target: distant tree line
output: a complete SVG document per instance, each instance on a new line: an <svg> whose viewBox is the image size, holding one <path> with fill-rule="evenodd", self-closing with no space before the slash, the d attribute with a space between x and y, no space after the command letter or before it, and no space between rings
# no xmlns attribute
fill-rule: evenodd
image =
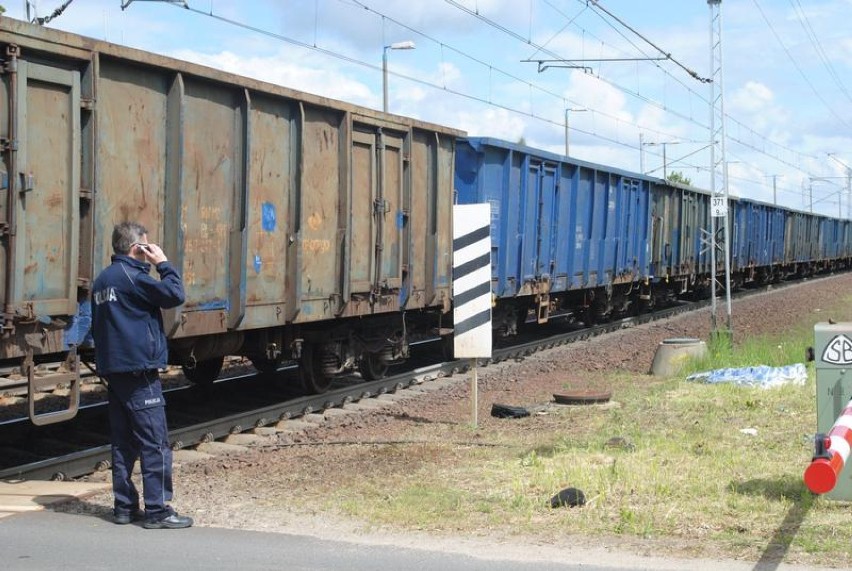
<svg viewBox="0 0 852 571"><path fill-rule="evenodd" d="M692 181L682 173L677 171L673 171L667 175L667 180L671 182L680 183L686 185L692 185Z"/></svg>

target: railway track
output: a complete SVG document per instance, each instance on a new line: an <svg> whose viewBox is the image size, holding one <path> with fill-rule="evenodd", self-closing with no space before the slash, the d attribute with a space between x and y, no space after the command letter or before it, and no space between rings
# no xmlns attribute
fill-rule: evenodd
<svg viewBox="0 0 852 571"><path fill-rule="evenodd" d="M435 353L426 350L415 354L405 367L380 380L366 382L358 377L339 379L328 393L308 396L294 394L288 387L298 386L295 370L280 369L278 379L255 373L234 376L207 387L180 385L167 392L170 435L173 449L189 448L235 434L371 398L467 371L473 363L469 361L434 362L426 353ZM74 422L38 427L23 421L0 423L0 479L71 479L109 468L110 452L105 402L84 406ZM513 359L521 359L536 352L649 322L707 308L710 301L686 302L649 314L615 320L588 328L566 330L555 325L541 328L542 335L508 346L495 348L491 359L480 359L477 364L481 366ZM768 287L739 294L750 295L766 292Z"/></svg>

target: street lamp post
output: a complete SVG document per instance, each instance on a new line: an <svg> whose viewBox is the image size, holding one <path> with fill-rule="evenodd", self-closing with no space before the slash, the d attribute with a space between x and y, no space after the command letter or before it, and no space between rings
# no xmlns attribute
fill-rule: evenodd
<svg viewBox="0 0 852 571"><path fill-rule="evenodd" d="M569 154L569 112L578 112L587 111L587 108L566 108L565 111L564 121L565 135L565 155L568 156Z"/></svg>
<svg viewBox="0 0 852 571"><path fill-rule="evenodd" d="M847 204L847 218L852 220L852 167L840 160L836 158L835 153L827 153L828 157L845 168L846 176L846 187L848 203Z"/></svg>
<svg viewBox="0 0 852 571"><path fill-rule="evenodd" d="M842 197L844 190L841 186L840 190L832 192L825 197L816 201L813 200L813 182L818 181L827 182L836 185L838 184L833 182L834 179L847 179L847 187L846 191L848 191L849 183L849 177L810 177L809 191L810 193L810 212L813 213L813 205L823 201L834 194L838 194L838 218L842 218Z"/></svg>
<svg viewBox="0 0 852 571"><path fill-rule="evenodd" d="M383 110L386 114L388 111L388 50L407 50L414 49L415 45L413 41L401 41L383 47L383 64L382 68L383 72Z"/></svg>
<svg viewBox="0 0 852 571"><path fill-rule="evenodd" d="M773 186L772 185L773 191L773 204L777 206L777 178L780 176L785 176L782 174L774 174L772 175L766 175L767 177L771 177Z"/></svg>
<svg viewBox="0 0 852 571"><path fill-rule="evenodd" d="M666 149L667 145L680 144L680 141L652 142L644 142L641 133L640 135L640 170L644 170L644 153L643 148L646 146L662 146L663 151L662 156L663 162L662 166L663 172L663 179L667 179L667 158ZM642 174L646 174L644 171Z"/></svg>

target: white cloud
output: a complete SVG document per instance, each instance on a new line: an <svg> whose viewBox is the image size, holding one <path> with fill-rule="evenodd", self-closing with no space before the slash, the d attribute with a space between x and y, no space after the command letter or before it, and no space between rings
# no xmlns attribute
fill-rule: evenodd
<svg viewBox="0 0 852 571"><path fill-rule="evenodd" d="M762 83L754 81L747 81L744 86L736 90L731 96L730 100L733 107L742 112L750 114L760 112L764 112L770 109L774 103L774 95L771 89Z"/></svg>
<svg viewBox="0 0 852 571"><path fill-rule="evenodd" d="M525 127L525 122L515 114L509 112L503 109L488 108L482 111L461 110L452 114L456 116L450 124L467 131L470 136L484 136L502 139L516 143L524 135Z"/></svg>
<svg viewBox="0 0 852 571"><path fill-rule="evenodd" d="M377 95L365 84L349 77L337 69L326 66L312 66L304 59L294 58L292 53L284 51L273 57L247 57L228 51L212 54L183 50L172 55L177 58L220 69L233 73L311 93L356 104L373 107L377 106Z"/></svg>
<svg viewBox="0 0 852 571"><path fill-rule="evenodd" d="M390 74L390 111L513 141L521 138L554 152L564 151L564 110L567 105L595 110L571 113L571 155L588 160L638 171L638 132L649 142L668 140L701 141L709 138L709 86L695 81L671 62L588 62L594 73L619 87L578 71L554 68L538 74L536 64L519 61L531 57L552 58L547 49L568 57L588 58L653 55L653 49L587 3L540 0L456 0L508 30L510 35L445 2L432 0L323 0L188 0L195 9L243 22L266 34L158 2L135 2L125 11L119 10L120 0L75 2L49 26L189 60L376 109L381 107L381 65L383 44L414 39L416 50L389 54L391 70L440 86L435 88ZM740 161L751 170L734 169L763 189L767 174L783 174L791 197L799 196L802 177L834 174L825 152L837 152L843 161L852 162L848 97L829 76L790 3L764 1L760 12L751 2L724 2L726 112L738 121L728 122L729 160ZM707 3L645 0L638 2L613 2L608 8L700 76L708 75ZM822 0L801 6L847 91L852 89L852 40L844 26L852 0ZM282 41L286 37L342 55L339 59ZM696 143L669 148L669 160L699 148ZM62 0L39 0L40 15L49 14ZM809 79L803 79L778 41L780 37ZM20 17L22 2L7 2L8 15ZM660 148L647 148L646 161L660 163ZM709 157L698 154L683 162L709 165ZM829 109L814 93L814 88L831 105ZM452 96L447 90L460 91L469 97ZM363 7L388 15L385 19ZM533 44L547 45L541 52Z"/></svg>

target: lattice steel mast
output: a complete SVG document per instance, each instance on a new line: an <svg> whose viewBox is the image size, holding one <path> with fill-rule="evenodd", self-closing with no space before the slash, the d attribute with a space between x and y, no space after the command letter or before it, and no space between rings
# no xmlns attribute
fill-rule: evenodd
<svg viewBox="0 0 852 571"><path fill-rule="evenodd" d="M708 0L710 11L710 43L711 89L710 104L711 108L710 125L710 148L711 224L710 230L712 278L711 324L713 334L718 334L717 315L717 248L724 252L725 287L726 297L726 336L730 339L732 335L729 222L728 203L728 172L725 151L726 136L725 127L722 51L722 31L721 0ZM717 217L723 230L721 244L717 244Z"/></svg>

